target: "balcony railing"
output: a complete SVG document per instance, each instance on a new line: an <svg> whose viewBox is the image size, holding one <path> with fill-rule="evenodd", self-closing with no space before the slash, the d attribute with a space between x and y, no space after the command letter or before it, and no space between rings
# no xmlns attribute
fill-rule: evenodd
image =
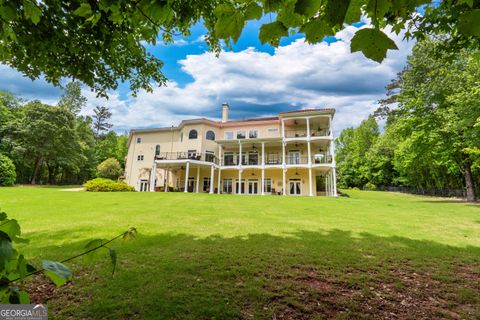
<svg viewBox="0 0 480 320"><path fill-rule="evenodd" d="M217 164L218 162L218 158L214 155L215 154L203 152L205 153L191 152L164 152L155 156L155 160L187 160L185 159L203 161L207 162L211 162Z"/></svg>
<svg viewBox="0 0 480 320"><path fill-rule="evenodd" d="M285 163L288 165L304 165L308 164L308 156L304 155L293 155L287 153L285 156ZM327 164L332 163L332 156L327 152L313 154L311 164ZM282 157L278 154L265 154L265 166L274 165L282 165ZM227 156L222 159L222 166L238 166L238 156L237 155L233 156ZM242 166L253 165L261 165L261 155L259 155L258 158L246 158L242 157Z"/></svg>
<svg viewBox="0 0 480 320"><path fill-rule="evenodd" d="M305 129L299 129L297 130L286 130L285 132L285 136L286 138L290 138L307 137L307 130ZM310 130L310 133L311 137L316 137L329 136L329 130L327 129L322 129L318 130Z"/></svg>

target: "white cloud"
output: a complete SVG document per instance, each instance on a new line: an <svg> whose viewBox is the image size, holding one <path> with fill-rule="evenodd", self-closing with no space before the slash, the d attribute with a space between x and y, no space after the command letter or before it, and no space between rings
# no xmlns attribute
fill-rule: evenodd
<svg viewBox="0 0 480 320"><path fill-rule="evenodd" d="M362 53L350 53L350 41L357 28L350 26L335 35L340 41L329 44L323 42L312 46L300 39L288 45L276 49L273 55L252 48L239 52L222 52L219 58L213 53L205 53L198 55L189 55L183 60L179 61L183 71L192 77L193 81L182 87L172 81L165 87L156 88L153 93L140 92L138 96L122 102L114 95L111 106L114 111L114 121L118 128L168 126L179 123L182 119L200 117L218 117L220 113L220 104L224 101L229 101L233 114L241 117L271 115L288 109L318 107L332 107L338 109L335 121L337 130L357 124L377 108L376 101L384 96L384 87L403 67L413 44L402 41L402 37L389 33L399 47L399 51L390 51L383 63L379 64L364 57Z"/></svg>
<svg viewBox="0 0 480 320"><path fill-rule="evenodd" d="M220 117L220 104L225 101L229 102L232 116L237 118L244 117L275 115L279 112L292 109L316 107L332 107L337 109L335 124L338 131L348 126L356 125L376 109L376 101L384 96L384 87L403 67L414 43L402 41L402 37L388 32L399 47L399 51L389 51L386 59L380 64L366 58L360 53L350 53L350 41L357 28L350 26L335 35L340 41L329 44L324 42L314 45L306 44L302 38L288 45L277 48L273 55L251 48L238 52L222 52L218 58L214 53L207 52L197 55L189 55L183 60L178 61L183 71L194 79L183 87L172 81L165 87L155 88L152 94L141 90L137 97L121 98L117 92L111 92L109 100L97 98L90 90L83 90L89 100L87 109L82 112L91 116L95 105L103 104L109 106L113 114L112 120L117 130L145 127L154 127L176 125L183 119L203 117L216 118ZM40 99L49 103L58 96L60 90L54 89L43 81L31 83L30 79L22 78L16 71L0 65L0 88L13 88L13 92L31 99L39 92L51 92ZM25 88L29 88L28 81L33 88L30 97ZM182 45L182 41L176 40L176 45ZM193 42L204 40L199 38Z"/></svg>

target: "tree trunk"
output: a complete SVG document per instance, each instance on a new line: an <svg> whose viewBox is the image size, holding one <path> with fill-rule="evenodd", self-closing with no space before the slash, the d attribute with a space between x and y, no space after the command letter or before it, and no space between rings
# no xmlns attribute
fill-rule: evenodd
<svg viewBox="0 0 480 320"><path fill-rule="evenodd" d="M43 157L41 156L39 156L36 158L34 170L31 181L31 184L34 185L36 184L36 180L41 167L43 161Z"/></svg>
<svg viewBox="0 0 480 320"><path fill-rule="evenodd" d="M48 173L48 184L52 185L55 184L55 180L57 165L50 165L47 161Z"/></svg>
<svg viewBox="0 0 480 320"><path fill-rule="evenodd" d="M471 170L471 163L470 159L466 159L464 162L464 176L466 188L466 194L468 203L469 202L475 202L476 200L475 192L474 183Z"/></svg>

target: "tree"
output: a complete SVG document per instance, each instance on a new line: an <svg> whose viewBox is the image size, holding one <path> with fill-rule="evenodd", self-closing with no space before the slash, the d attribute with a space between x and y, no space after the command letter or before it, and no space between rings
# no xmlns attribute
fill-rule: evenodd
<svg viewBox="0 0 480 320"><path fill-rule="evenodd" d="M166 85L166 78L160 71L163 63L148 52L142 43L155 44L160 33L164 42L172 42L175 34L189 35L191 27L201 22L207 29L206 41L212 51L219 53L222 41L229 45L238 40L247 21L258 19L267 14L271 20L260 27L259 38L261 42L278 46L281 38L293 33L303 33L308 43L321 42L324 37L333 35L347 25L359 21L362 13L372 21L373 28L364 28L357 31L351 42L351 52L361 51L366 57L381 62L389 49L397 49L396 44L380 29L389 25L395 33L406 29L406 37L421 39L430 34L442 35L449 34L443 44L454 51L459 48L478 43L480 32L477 22L480 18L480 2L476 0L447 1L421 0L406 1L368 0L337 1L333 0L236 0L126 1L94 1L82 0L68 1L56 0L40 1L36 0L14 1L0 0L0 62L12 67L33 79L43 74L48 81L56 85L65 77L79 80L89 86L100 95L106 95L107 90L117 88L120 82L128 81L134 94L141 89L152 90L152 84ZM417 11L422 5L425 13L420 15Z"/></svg>
<svg viewBox="0 0 480 320"><path fill-rule="evenodd" d="M66 108L72 112L72 113L77 114L86 106L87 98L81 94L81 86L79 82L69 82L66 86L63 94L62 95L58 104L60 106Z"/></svg>
<svg viewBox="0 0 480 320"><path fill-rule="evenodd" d="M416 143L410 145L411 149L416 151L417 156L424 156L428 157L429 164L433 166L435 162L444 170L452 174L462 173L468 201L476 201L472 165L478 156L476 150L480 144L480 130L475 126L480 116L480 62L477 57L478 52L467 49L461 50L453 56L450 52L442 50L442 44L428 39L416 45L411 56L408 60L409 66L402 76L402 86L398 98L401 117L397 117L397 122L406 137Z"/></svg>
<svg viewBox="0 0 480 320"><path fill-rule="evenodd" d="M10 186L16 183L16 175L15 166L12 160L6 156L1 154L0 155L0 186Z"/></svg>
<svg viewBox="0 0 480 320"><path fill-rule="evenodd" d="M109 108L104 106L96 106L94 110L94 113L93 120L94 118L93 127L95 134L95 136L97 140L103 137L103 133L109 129L114 125L111 124L107 122L111 118L112 114L109 110Z"/></svg>
<svg viewBox="0 0 480 320"><path fill-rule="evenodd" d="M101 178L111 179L112 180L116 180L122 175L123 171L121 166L117 159L113 158L108 158L97 166L97 176Z"/></svg>
<svg viewBox="0 0 480 320"><path fill-rule="evenodd" d="M49 175L49 181L53 183L56 169L62 165L74 165L83 160L79 152L80 148L76 135L75 128L75 117L70 111L65 108L45 105L37 101L33 101L25 106L24 115L17 133L17 144L14 151L14 159L26 159L33 164L30 182L35 185L41 169L44 164L48 165Z"/></svg>
<svg viewBox="0 0 480 320"><path fill-rule="evenodd" d="M370 165L367 159L367 154L370 149L375 143L379 135L379 128L373 116L363 121L358 128L349 128L342 131L336 142L337 155L336 157L338 168L339 179L340 185L347 186L362 187L369 181L370 169Z"/></svg>

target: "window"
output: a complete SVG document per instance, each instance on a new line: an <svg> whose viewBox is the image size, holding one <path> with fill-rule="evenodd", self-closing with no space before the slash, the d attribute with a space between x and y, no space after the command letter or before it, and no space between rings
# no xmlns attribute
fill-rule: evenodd
<svg viewBox="0 0 480 320"><path fill-rule="evenodd" d="M232 179L223 179L223 193L231 193L233 192L232 185Z"/></svg>
<svg viewBox="0 0 480 320"><path fill-rule="evenodd" d="M143 161L144 159L144 155L138 155L137 158L138 161Z"/></svg>
<svg viewBox="0 0 480 320"><path fill-rule="evenodd" d="M232 132L225 132L224 135L225 140L230 140L234 139L234 133Z"/></svg>
<svg viewBox="0 0 480 320"><path fill-rule="evenodd" d="M189 139L197 139L198 135L198 134L197 130L193 129L191 131L190 129L189 135Z"/></svg>
<svg viewBox="0 0 480 320"><path fill-rule="evenodd" d="M272 183L271 178L266 178L264 181L264 192L267 193L271 193L272 191Z"/></svg>
<svg viewBox="0 0 480 320"><path fill-rule="evenodd" d="M237 131L237 139L244 139L246 138L246 134L245 131Z"/></svg>
<svg viewBox="0 0 480 320"><path fill-rule="evenodd" d="M214 162L215 158L215 156L214 152L210 151L206 151L205 154L205 161L208 162Z"/></svg>
<svg viewBox="0 0 480 320"><path fill-rule="evenodd" d="M139 191L142 192L146 192L148 188L148 180L144 179L142 179L141 181L140 179Z"/></svg>
<svg viewBox="0 0 480 320"><path fill-rule="evenodd" d="M278 132L278 128L270 128L269 127L268 132Z"/></svg>
<svg viewBox="0 0 480 320"><path fill-rule="evenodd" d="M160 154L160 145L156 145L155 150L155 156L159 156Z"/></svg>
<svg viewBox="0 0 480 320"><path fill-rule="evenodd" d="M180 137L180 141L183 142L183 132L181 132Z"/></svg>
<svg viewBox="0 0 480 320"><path fill-rule="evenodd" d="M204 177L203 182L203 189L202 187L203 192L209 192L210 190L210 178L208 177Z"/></svg>
<svg viewBox="0 0 480 320"><path fill-rule="evenodd" d="M206 132L206 139L209 140L210 140L214 141L215 139L215 133L212 131L210 130Z"/></svg>
<svg viewBox="0 0 480 320"><path fill-rule="evenodd" d="M249 138L257 138L258 136L258 131L256 130L250 130L249 133Z"/></svg>
<svg viewBox="0 0 480 320"><path fill-rule="evenodd" d="M188 150L188 158L191 159L195 159L197 158L197 154L196 150Z"/></svg>
<svg viewBox="0 0 480 320"><path fill-rule="evenodd" d="M136 141L137 143L141 143L142 142L142 138L141 137L137 137Z"/></svg>
<svg viewBox="0 0 480 320"><path fill-rule="evenodd" d="M231 166L236 164L236 161L234 159L234 154L232 152L228 152L224 154L224 165L227 166Z"/></svg>
<svg viewBox="0 0 480 320"><path fill-rule="evenodd" d="M258 153L255 151L250 151L248 154L248 164L251 165L258 165Z"/></svg>

